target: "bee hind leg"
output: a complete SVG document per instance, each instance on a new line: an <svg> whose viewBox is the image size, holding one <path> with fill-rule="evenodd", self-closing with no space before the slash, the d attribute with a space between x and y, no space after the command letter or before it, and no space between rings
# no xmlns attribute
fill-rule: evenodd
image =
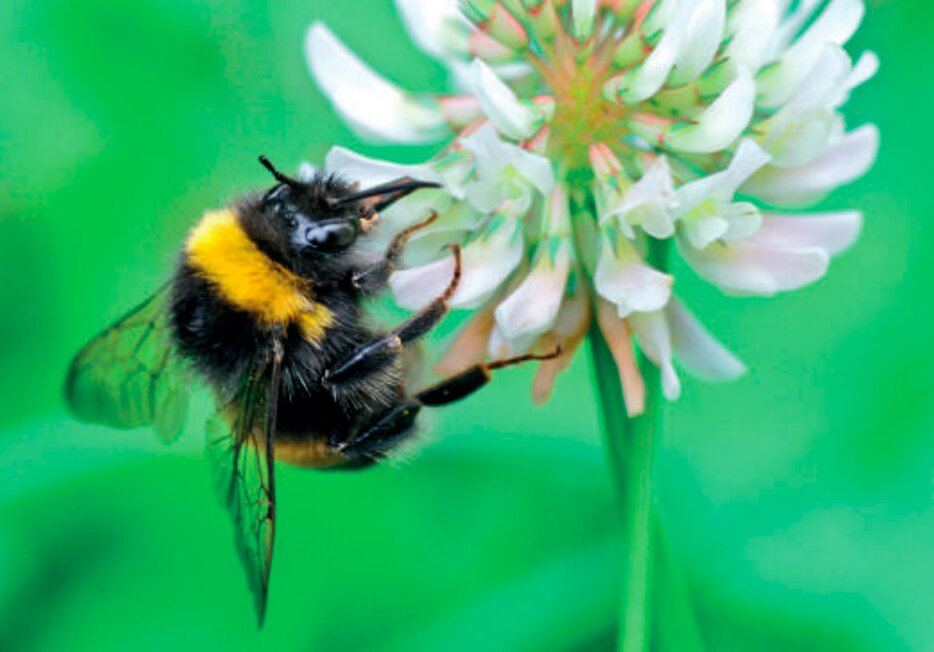
<svg viewBox="0 0 934 652"><path fill-rule="evenodd" d="M551 352L543 355L528 354L500 360L490 363L482 363L469 367L465 370L441 381L417 393L414 397L423 405L433 407L441 406L455 402L472 394L480 389L490 381L494 370L531 361L544 361L553 359L559 356L563 351L558 347Z"/></svg>
<svg viewBox="0 0 934 652"><path fill-rule="evenodd" d="M374 460L382 457L400 442L409 436L421 406L419 402L407 398L379 415L352 438L346 442L337 446L337 450L342 456L352 459L365 459Z"/></svg>

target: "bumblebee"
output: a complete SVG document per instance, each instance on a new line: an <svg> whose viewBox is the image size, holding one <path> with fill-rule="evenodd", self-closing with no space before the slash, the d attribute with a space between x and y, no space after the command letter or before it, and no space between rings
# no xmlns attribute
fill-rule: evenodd
<svg viewBox="0 0 934 652"><path fill-rule="evenodd" d="M309 468L361 468L380 460L412 436L415 420L422 406L440 406L465 397L489 382L491 370L524 361L554 357L529 355L475 366L422 391L411 392L405 385L405 350L443 319L461 278L460 248L451 244L455 267L445 291L392 331L377 331L365 323L361 300L385 288L410 236L436 219L435 214L396 235L380 259L364 256L355 245L367 235L382 210L412 192L438 185L406 178L363 190L336 175L317 174L305 182L280 173L264 156L259 159L277 181L266 193L248 196L223 209L205 213L189 233L172 280L141 305L88 343L72 361L65 387L66 402L79 419L124 428L151 425L166 443L175 440L184 426L191 381L200 381L210 387L216 406L205 427L208 453L221 496L233 520L236 546L253 592L259 625L264 619L276 520L274 460Z"/></svg>

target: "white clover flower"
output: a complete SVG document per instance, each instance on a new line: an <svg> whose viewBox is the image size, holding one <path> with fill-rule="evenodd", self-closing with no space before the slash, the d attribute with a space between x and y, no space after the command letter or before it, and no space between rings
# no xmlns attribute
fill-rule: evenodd
<svg viewBox="0 0 934 652"><path fill-rule="evenodd" d="M454 261L438 245L455 240L463 245L464 281L452 303L477 312L440 366L450 372L482 358L561 344L562 357L542 364L534 384L535 399L544 400L595 319L616 361L630 415L643 411L645 388L633 356L632 342L661 369L664 394L671 400L681 393L674 364L707 379L733 379L745 367L706 331L675 296L676 280L664 270L666 247L673 239L682 256L700 275L729 293L765 295L801 287L824 276L830 257L850 245L859 233L861 213L849 210L826 214L777 213L811 203L866 173L875 158L880 138L873 124L847 131L840 109L853 89L874 75L879 61L867 52L854 63L843 48L863 19L862 0L517 0L395 0L414 43L449 68L455 92L445 95L404 91L366 66L322 24L312 25L305 43L312 75L347 122L363 136L399 143L447 142L444 152L423 164L406 166L373 160L336 147L326 165L366 184L404 175L440 182L444 189L419 193L395 205L383 218L395 226L408 225L434 211L441 216L414 244L409 267L396 272L390 285L400 305L419 308L445 286Z"/></svg>

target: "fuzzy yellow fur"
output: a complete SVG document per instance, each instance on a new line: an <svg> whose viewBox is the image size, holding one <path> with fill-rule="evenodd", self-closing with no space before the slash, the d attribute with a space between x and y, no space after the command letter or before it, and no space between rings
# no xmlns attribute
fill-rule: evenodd
<svg viewBox="0 0 934 652"><path fill-rule="evenodd" d="M199 276L212 283L222 298L233 306L251 314L263 327L298 325L307 339L314 342L320 340L333 321L333 315L328 308L312 299L309 283L265 255L248 236L243 229L233 209L223 209L206 213L190 234L186 243L187 260Z"/></svg>

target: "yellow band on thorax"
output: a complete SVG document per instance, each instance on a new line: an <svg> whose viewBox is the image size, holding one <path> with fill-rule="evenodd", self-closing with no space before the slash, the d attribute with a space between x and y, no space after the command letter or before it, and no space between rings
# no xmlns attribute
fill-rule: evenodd
<svg viewBox="0 0 934 652"><path fill-rule="evenodd" d="M307 338L313 341L320 339L333 320L333 315L327 307L312 300L308 282L264 254L244 231L234 211L230 208L206 213L190 234L186 243L187 260L197 274L213 284L222 298L235 307L251 314L264 326L298 324Z"/></svg>

